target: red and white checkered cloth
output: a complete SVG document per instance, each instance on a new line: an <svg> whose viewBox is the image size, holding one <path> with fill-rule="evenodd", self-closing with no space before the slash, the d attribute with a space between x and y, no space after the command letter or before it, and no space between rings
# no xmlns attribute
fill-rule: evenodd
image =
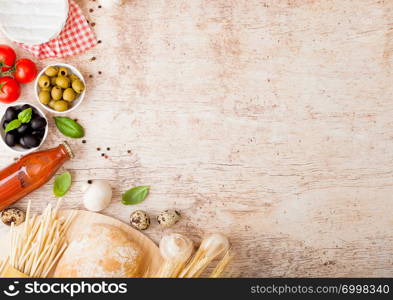
<svg viewBox="0 0 393 300"><path fill-rule="evenodd" d="M95 46L97 43L97 39L78 5L73 0L69 0L69 15L66 23L63 29L57 37L45 43L37 45L26 45L22 43L16 43L21 47L28 51L40 60L50 58L62 58L76 55L88 50Z"/></svg>

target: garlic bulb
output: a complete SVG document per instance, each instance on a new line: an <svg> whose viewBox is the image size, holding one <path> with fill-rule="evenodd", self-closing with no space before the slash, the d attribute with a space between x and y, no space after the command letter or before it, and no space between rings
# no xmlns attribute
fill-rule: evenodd
<svg viewBox="0 0 393 300"><path fill-rule="evenodd" d="M193 251L194 246L192 241L188 238L180 234L173 233L163 237L160 242L159 246L162 257L166 260L172 260L177 262L182 263L188 260L191 255Z"/></svg>
<svg viewBox="0 0 393 300"><path fill-rule="evenodd" d="M108 181L104 180L94 180L89 186L85 192L83 203L87 210L98 212L106 208L110 204L112 197L112 189Z"/></svg>
<svg viewBox="0 0 393 300"><path fill-rule="evenodd" d="M214 233L204 238L200 246L200 250L204 251L205 256L215 258L222 254L223 254L229 250L230 246L230 244L228 238L222 234L216 233Z"/></svg>
<svg viewBox="0 0 393 300"><path fill-rule="evenodd" d="M100 0L100 2L104 8L114 8L121 5L126 1L124 0Z"/></svg>

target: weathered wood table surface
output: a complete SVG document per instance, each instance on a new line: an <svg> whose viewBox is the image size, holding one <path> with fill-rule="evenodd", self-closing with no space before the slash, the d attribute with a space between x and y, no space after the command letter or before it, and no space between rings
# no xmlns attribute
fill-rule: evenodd
<svg viewBox="0 0 393 300"><path fill-rule="evenodd" d="M88 94L83 105L69 116L77 119L86 129L86 142L68 139L77 157L65 165L75 178L63 207L82 209L83 187L89 179L110 179L115 191L112 203L103 213L127 222L131 211L142 208L154 215L162 210L172 208L180 209L184 219L169 231L184 233L198 242L204 233L218 231L227 233L237 253L231 271L234 276L393 276L393 218L392 214L393 176L393 84L393 1L319 0L225 0L219 1L131 0L121 9L106 10L96 1L78 1L102 42L88 53L63 61L79 68L88 81ZM151 195L142 205L126 207L120 203L121 193L134 185L151 185ZM17 207L25 207L28 199L33 200L35 212L39 212L48 202L54 203L51 182L18 203ZM53 147L65 139L51 121L49 137L43 148ZM157 242L164 233L155 221L145 233ZM1 148L0 167L10 164L16 156ZM23 87L22 100L34 102L33 85ZM18 48L18 55L30 56ZM40 67L47 65L50 61L40 62ZM0 42L8 42L1 36Z"/></svg>

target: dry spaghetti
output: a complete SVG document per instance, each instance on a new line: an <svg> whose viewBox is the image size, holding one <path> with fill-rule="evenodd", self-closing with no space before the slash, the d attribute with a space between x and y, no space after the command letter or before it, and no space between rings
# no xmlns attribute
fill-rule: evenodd
<svg viewBox="0 0 393 300"><path fill-rule="evenodd" d="M65 234L75 216L74 211L65 219L58 217L58 213L60 202L59 200L54 210L49 204L40 217L34 215L30 217L30 202L29 202L26 215L26 220L22 227L17 229L13 223L11 226L11 230L9 264L16 270L30 277L47 277L50 272L68 246L65 236Z"/></svg>

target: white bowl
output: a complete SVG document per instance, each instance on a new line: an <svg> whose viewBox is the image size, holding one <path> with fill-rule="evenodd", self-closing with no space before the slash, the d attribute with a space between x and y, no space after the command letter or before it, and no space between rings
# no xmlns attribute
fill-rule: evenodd
<svg viewBox="0 0 393 300"><path fill-rule="evenodd" d="M2 111L0 123L0 132L1 140L5 147L11 151L18 154L27 154L35 151L40 148L45 141L47 137L48 133L48 120L42 110L35 105L25 102L19 102L6 106L4 110ZM41 116L42 117L46 120L47 124L46 126L44 135L40 144L40 145L34 148L29 149L25 149L23 148L19 145L17 145L13 147L12 148L5 143L5 131L2 126L4 121L6 109L11 106L14 107L20 107L24 105L27 104L36 109Z"/></svg>
<svg viewBox="0 0 393 300"><path fill-rule="evenodd" d="M86 92L86 84L85 80L83 76L79 71L79 70L72 66L67 64L61 63L55 63L53 64L47 65L47 66L43 68L36 78L34 85L36 99L41 107L42 107L46 110L54 114L63 114L68 113L74 110L81 104L84 99ZM61 112L59 112L53 109L46 105L42 104L39 100L39 89L40 89L38 85L39 78L43 75L46 69L51 66L60 67L64 67L68 69L80 79L83 83L85 87L84 91L80 94L78 96L72 103L72 107L65 111Z"/></svg>

